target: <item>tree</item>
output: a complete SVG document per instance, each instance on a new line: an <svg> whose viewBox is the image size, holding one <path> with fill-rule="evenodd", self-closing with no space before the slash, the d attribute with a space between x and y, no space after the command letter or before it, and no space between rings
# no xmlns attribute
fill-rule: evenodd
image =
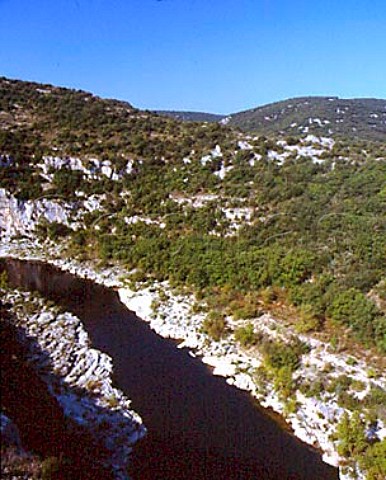
<svg viewBox="0 0 386 480"><path fill-rule="evenodd" d="M366 473L366 480L382 480L386 478L386 439L383 440L372 445L365 451L364 455L360 457L359 461L359 465L361 469Z"/></svg>
<svg viewBox="0 0 386 480"><path fill-rule="evenodd" d="M235 332L235 339L240 342L242 346L247 347L251 346L256 344L259 338L257 334L254 331L254 327L252 323L250 323L242 327L238 328Z"/></svg>
<svg viewBox="0 0 386 480"><path fill-rule="evenodd" d="M371 339L373 335L373 331L374 327L373 323L377 315L377 309L374 303L369 300L358 290L353 288L340 292L336 295L327 311L331 318L337 322L352 327L361 340Z"/></svg>
<svg viewBox="0 0 386 480"><path fill-rule="evenodd" d="M338 454L349 459L355 459L364 453L369 444L368 444L365 433L365 425L358 412L354 412L351 418L349 416L347 412L345 412L337 427L335 437L338 442L337 450Z"/></svg>

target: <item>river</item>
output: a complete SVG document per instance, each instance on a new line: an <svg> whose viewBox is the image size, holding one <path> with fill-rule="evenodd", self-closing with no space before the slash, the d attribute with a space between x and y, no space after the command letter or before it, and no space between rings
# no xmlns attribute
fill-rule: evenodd
<svg viewBox="0 0 386 480"><path fill-rule="evenodd" d="M64 272L45 263L8 259L0 262L7 270L11 284L16 287L39 292L81 318L94 346L110 355L114 364L114 382L132 401L132 406L141 416L148 430L148 436L135 446L130 474L134 480L210 479L239 480L249 479L274 480L330 480L338 478L338 470L322 462L320 452L301 442L285 431L263 409L259 408L249 394L227 384L222 377L213 376L207 367L183 349L177 349L175 342L161 338L152 331L147 324L130 311L119 301L117 292Z"/></svg>

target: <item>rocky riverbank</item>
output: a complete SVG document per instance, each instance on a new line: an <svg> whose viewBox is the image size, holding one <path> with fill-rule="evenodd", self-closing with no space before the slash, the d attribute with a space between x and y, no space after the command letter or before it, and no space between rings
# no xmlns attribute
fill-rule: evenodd
<svg viewBox="0 0 386 480"><path fill-rule="evenodd" d="M114 470L115 479L127 479L127 467L133 444L145 435L146 431L139 416L130 407L130 401L117 389L113 387L111 378L113 369L111 357L91 347L88 335L78 318L67 312L62 312L34 294L16 291L2 290L2 299L11 314L12 325L17 328L19 341L26 347L26 360L34 369L47 386L51 394L59 404L71 428L80 428L88 432L97 445L101 445L107 455L102 459L104 467Z"/></svg>
<svg viewBox="0 0 386 480"><path fill-rule="evenodd" d="M272 409L283 416L291 428L295 436L323 451L323 461L338 467L346 461L337 454L337 441L333 439L337 425L345 412L352 413L350 409L339 405L337 391L311 391L323 380L326 384L338 378L350 379L350 384L347 388L355 399L361 401L371 394L373 388L386 389L386 376L380 371L374 372L373 368L363 360L344 353L334 353L330 345L304 335L296 335L306 348L301 360L301 364L294 374L294 381L300 386L306 379L309 390L298 388L290 400L283 399L271 380L257 375L263 363L262 355L258 348L243 349L235 338L234 332L241 324L228 317L229 334L226 339L218 341L209 338L202 330L204 314L196 314L191 310L196 300L191 296L174 294L166 282L134 291L127 287L119 288L119 294L122 302L148 322L153 330L165 338L173 338L181 341L178 348L189 348L193 354L201 357L202 361L213 368L213 374L226 377L228 383L251 393L263 407ZM260 332L272 340L284 342L296 337L295 332L284 326L269 314L265 314L251 321L255 332ZM378 421L375 429L377 438L382 439L386 437L386 428L382 421ZM353 478L349 475L345 475L341 469L341 478Z"/></svg>
<svg viewBox="0 0 386 480"><path fill-rule="evenodd" d="M296 335L306 347L299 368L294 372L293 379L298 386L290 401L283 399L271 380L257 375L264 359L257 348L245 349L236 341L234 333L240 322L234 322L232 318L228 319L230 333L225 340L215 341L202 331L204 314L191 311L195 300L192 296L175 293L167 283L147 285L137 285L133 290L127 280L129 273L118 267L101 269L90 264L56 258L52 251L44 253L37 244L35 252L25 244L3 246L1 256L14 256L18 258L41 259L77 275L117 289L122 302L144 320L161 336L180 340L179 348L187 348L192 356L199 356L203 362L212 367L214 374L226 377L227 382L251 393L263 407L271 408L283 416L297 437L321 450L325 462L342 467L348 460L338 455L338 441L333 437L337 426L345 412L352 416L353 410L339 402L337 390L344 388L355 402L363 402L362 414L367 413L366 402L376 389L386 390L386 381L384 372L375 369L373 365L364 359L342 352L335 352L331 345L305 335ZM270 315L266 314L252 321L254 331L259 332L271 339L285 342L296 334L289 327L285 327ZM381 418L377 420L368 433L380 440L386 438L386 430ZM343 466L341 470L341 478L353 478Z"/></svg>

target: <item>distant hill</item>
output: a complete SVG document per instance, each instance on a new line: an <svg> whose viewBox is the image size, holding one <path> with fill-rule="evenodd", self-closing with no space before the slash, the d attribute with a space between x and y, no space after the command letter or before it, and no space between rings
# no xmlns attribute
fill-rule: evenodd
<svg viewBox="0 0 386 480"><path fill-rule="evenodd" d="M241 112L231 114L227 116L201 112L169 111L156 111L157 114L184 121L209 122L217 122L238 128L244 131L268 136L279 135L301 136L305 134L312 134L320 136L348 137L365 140L382 141L386 140L386 99L341 99L337 97L299 97L269 104Z"/></svg>
<svg viewBox="0 0 386 480"><path fill-rule="evenodd" d="M280 134L296 136L306 134L312 134L326 136L338 136L380 141L386 140L386 99L341 99L337 97L300 97L270 104L230 115L221 122L249 132L254 132L264 135L273 135Z"/></svg>
<svg viewBox="0 0 386 480"><path fill-rule="evenodd" d="M177 111L164 111L160 110L154 112L160 115L167 116L176 119L186 121L209 122L219 122L226 117L223 115L216 114L201 112Z"/></svg>

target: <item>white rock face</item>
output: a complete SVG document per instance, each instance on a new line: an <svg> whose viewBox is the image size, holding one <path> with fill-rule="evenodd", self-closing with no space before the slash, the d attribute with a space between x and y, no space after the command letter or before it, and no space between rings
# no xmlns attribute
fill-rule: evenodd
<svg viewBox="0 0 386 480"><path fill-rule="evenodd" d="M297 158L308 157L315 163L323 163L325 159L321 158L322 154L331 150L336 142L332 138L324 137L318 137L314 135L308 135L300 140L300 144L292 145L288 145L285 140L281 140L276 143L283 148L283 152L279 153L273 149L268 152L268 159L275 161L281 166L289 156L295 154ZM304 133L309 132L305 130Z"/></svg>
<svg viewBox="0 0 386 480"><path fill-rule="evenodd" d="M212 172L222 180L224 180L226 174L234 168L232 165L226 166L225 167L223 163L218 171Z"/></svg>
<svg viewBox="0 0 386 480"><path fill-rule="evenodd" d="M56 222L67 226L74 229L78 228L78 223L82 216L86 212L93 212L102 208L102 203L105 199L105 195L92 195L88 197L84 196L83 192L75 192L79 200L73 203L67 202L63 199L57 200L51 200L48 198L43 198L36 200L21 201L16 198L5 189L0 189L0 235L7 238L20 234L28 236L33 236L35 228L43 220L49 223Z"/></svg>
<svg viewBox="0 0 386 480"><path fill-rule="evenodd" d="M227 125L230 121L231 120L231 116L228 116L226 117L222 119L221 119L219 123L223 125Z"/></svg>
<svg viewBox="0 0 386 480"><path fill-rule="evenodd" d="M146 431L141 419L130 407L130 402L121 391L113 387L111 378L113 367L111 357L91 347L88 335L79 319L69 313L57 314L54 309L47 309L43 301L34 299L31 294L16 292L6 294L7 301L14 305L15 324L26 332L21 340L29 346L28 360L34 367L62 406L64 413L70 420L87 428L98 441L102 442L110 453L110 457L105 464L113 469L117 479L123 480L128 478L126 471L129 457L132 450L132 445L145 435ZM17 305L34 302L36 313L26 313ZM27 337L32 338L41 348L34 347ZM48 355L51 368L47 372L47 360L44 355ZM82 388L82 393L75 393L77 388Z"/></svg>
<svg viewBox="0 0 386 480"><path fill-rule="evenodd" d="M49 222L56 222L68 225L69 223L70 206L59 202L47 199L43 199L35 201L22 201L17 199L4 189L0 189L0 229L3 235L10 236L20 233L25 234L31 233L39 222L43 218Z"/></svg>
<svg viewBox="0 0 386 480"><path fill-rule="evenodd" d="M185 197L181 195L177 195L169 194L169 198L175 202L180 205L185 205L189 206L193 208L200 208L204 206L208 203L215 201L219 199L218 195L212 194L203 194L189 197Z"/></svg>
<svg viewBox="0 0 386 480"><path fill-rule="evenodd" d="M238 147L242 150L249 150L253 149L252 145L248 142L244 140L240 140L239 142L238 140Z"/></svg>
<svg viewBox="0 0 386 480"><path fill-rule="evenodd" d="M48 173L54 170L59 170L63 168L67 168L74 171L80 171L87 177L91 179L98 179L103 175L117 182L125 173L128 174L132 173L133 169L133 160L128 160L123 170L119 172L115 171L110 160L100 160L96 158L91 158L82 161L81 159L74 157L65 157L67 158L49 156L45 156L42 163L38 164L38 166L41 170L44 177L48 180L52 180L52 173Z"/></svg>

